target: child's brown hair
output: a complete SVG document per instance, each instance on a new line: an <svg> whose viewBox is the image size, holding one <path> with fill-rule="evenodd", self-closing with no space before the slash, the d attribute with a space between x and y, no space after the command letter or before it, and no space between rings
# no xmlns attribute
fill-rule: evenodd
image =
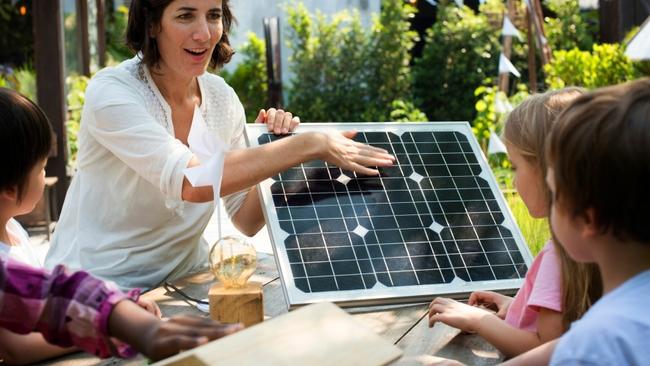
<svg viewBox="0 0 650 366"><path fill-rule="evenodd" d="M650 207L650 77L636 81L596 90L579 98L559 116L548 141L547 157L554 174L556 188L554 204L558 203L574 217L586 217L586 211L592 208L595 222L602 232L611 232L617 239L650 243L650 227L647 216L639 213L636 208L645 209Z"/></svg>
<svg viewBox="0 0 650 366"><path fill-rule="evenodd" d="M523 102L509 114L504 128L503 137L508 144L513 147L533 166L540 172L540 178L539 187L543 187L548 206L550 207L551 199L550 191L544 181L545 173L547 169L546 148L546 141L557 118L563 110L584 93L583 89L572 87L533 95ZM554 239L554 246L559 257L561 272L562 308L562 320L565 330L569 327L570 323L580 318L588 309L602 294L601 280L597 266L593 264L580 264L571 259L563 248Z"/></svg>

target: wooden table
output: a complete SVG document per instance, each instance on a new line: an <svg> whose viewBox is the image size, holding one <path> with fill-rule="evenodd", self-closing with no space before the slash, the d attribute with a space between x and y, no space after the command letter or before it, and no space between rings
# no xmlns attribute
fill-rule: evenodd
<svg viewBox="0 0 650 366"><path fill-rule="evenodd" d="M431 355L458 360L468 365L493 365L502 361L503 357L497 350L477 335L459 334L457 330L443 325L430 329L426 317L428 304L415 304L411 305L355 308L347 310L368 327L395 344L404 350L404 356L393 365L423 365L437 358ZM274 257L267 254L258 254L258 269L250 280L264 283L264 306L266 319L281 315L288 312ZM192 314L207 316L174 291L169 292L162 286L142 295L147 298L156 301L165 317L179 314ZM85 353L79 353L54 360L48 364L72 366L101 365L141 365L146 361L142 358L127 360L113 359L101 360ZM207 298L208 289L215 281L210 273L201 273L176 281L174 285L192 297L202 299Z"/></svg>

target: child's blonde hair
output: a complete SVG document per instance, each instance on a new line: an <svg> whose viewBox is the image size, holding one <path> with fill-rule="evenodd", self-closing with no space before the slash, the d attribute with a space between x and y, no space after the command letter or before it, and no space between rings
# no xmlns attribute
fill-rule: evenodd
<svg viewBox="0 0 650 366"><path fill-rule="evenodd" d="M523 102L508 115L503 133L503 140L513 147L534 167L539 170L540 183L539 187L543 187L547 206L550 207L551 199L551 194L544 180L548 165L545 151L547 138L558 115L574 101L584 93L584 89L573 87L533 95ZM562 305L562 319L565 330L569 328L570 323L580 318L587 310L602 294L602 286L599 272L597 266L593 264L580 264L572 260L554 237L553 243L560 261L561 275Z"/></svg>

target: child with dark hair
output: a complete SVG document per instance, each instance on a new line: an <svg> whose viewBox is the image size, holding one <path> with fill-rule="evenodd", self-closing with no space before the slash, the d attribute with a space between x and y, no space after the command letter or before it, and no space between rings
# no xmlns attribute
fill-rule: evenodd
<svg viewBox="0 0 650 366"><path fill-rule="evenodd" d="M234 331L239 327L224 327L215 322L184 318L161 324L159 308L153 302L139 299L139 289L123 294L114 284L101 281L83 272L68 274L60 265L51 274L39 268L43 266L30 246L28 235L13 217L31 212L42 195L44 186L44 169L52 143L52 132L47 118L35 104L15 91L0 88L0 156L4 157L0 179L0 359L7 364L32 363L73 351L75 346L104 357L110 355L127 356L134 353L127 347L111 341L109 335L131 343L140 351L153 358L160 358L206 341L201 335L208 335L212 338ZM162 349L153 334L166 339L168 349ZM127 322L149 333L130 333ZM123 300L131 300L137 304L123 304ZM197 334L194 338L186 335Z"/></svg>
<svg viewBox="0 0 650 366"><path fill-rule="evenodd" d="M639 365L648 363L648 341L650 337L650 313L647 309L650 298L650 227L646 210L650 207L650 78L598 90L579 98L560 115L552 130L547 150L548 171L546 179L552 194L551 223L555 235L570 257L580 263L597 263L602 275L604 296L590 308L581 319L573 323L571 329L560 339L551 359L551 365Z"/></svg>
<svg viewBox="0 0 650 366"><path fill-rule="evenodd" d="M42 195L44 184L44 169L52 143L52 134L49 122L40 109L30 101L14 91L7 89L0 89L0 155L4 159L0 176L0 255L4 254L33 266L41 268L42 264L30 244L27 234L13 217L31 212Z"/></svg>

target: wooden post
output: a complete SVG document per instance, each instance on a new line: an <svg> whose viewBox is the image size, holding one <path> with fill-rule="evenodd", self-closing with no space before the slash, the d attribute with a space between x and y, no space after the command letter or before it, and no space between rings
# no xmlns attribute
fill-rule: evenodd
<svg viewBox="0 0 650 366"><path fill-rule="evenodd" d="M509 82L509 72L499 72L499 90L507 94L508 94ZM503 39L503 53L509 60L511 56L512 46L512 36L507 35ZM514 15L515 5L513 0L507 0L507 10L503 17L507 16L511 21L514 19Z"/></svg>
<svg viewBox="0 0 650 366"><path fill-rule="evenodd" d="M247 327L262 322L264 318L262 284L258 282L249 282L244 288L234 289L226 288L220 283L213 285L209 291L210 315L212 319L225 323L236 323L241 322Z"/></svg>
<svg viewBox="0 0 650 366"><path fill-rule="evenodd" d="M56 216L60 213L67 189L67 175L66 171L67 159L67 141L65 124L66 118L66 104L64 90L64 49L61 4L61 0L32 1L33 19L35 64L38 104L43 110L52 125L56 140L46 168L47 176L56 176L58 180L56 186Z"/></svg>
<svg viewBox="0 0 650 366"><path fill-rule="evenodd" d="M97 40L98 64L99 68L105 67L106 63L106 40L105 7L105 0L96 0L97 16L96 22L97 26Z"/></svg>
<svg viewBox="0 0 650 366"><path fill-rule="evenodd" d="M269 107L282 108L283 101L282 90L281 57L281 51L280 34L279 19L276 17L265 17L263 20L265 37L268 85L268 99Z"/></svg>
<svg viewBox="0 0 650 366"><path fill-rule="evenodd" d="M537 46L540 50L542 65L545 65L551 61L552 57L551 49L545 36L543 25L543 16L542 12L541 3L537 0L530 0L529 3L532 8L529 14L531 15L533 24L535 28L535 33L537 44Z"/></svg>
<svg viewBox="0 0 650 366"><path fill-rule="evenodd" d="M77 35L79 43L80 62L81 68L80 72L86 76L90 76L90 51L89 40L88 17L88 7L87 0L76 0L76 12L78 25L77 30Z"/></svg>
<svg viewBox="0 0 650 366"><path fill-rule="evenodd" d="M535 94L538 90L537 84L536 55L535 42L532 35L533 29L531 19L530 11L527 7L526 10L527 38L528 48L528 64L529 84L530 92Z"/></svg>

